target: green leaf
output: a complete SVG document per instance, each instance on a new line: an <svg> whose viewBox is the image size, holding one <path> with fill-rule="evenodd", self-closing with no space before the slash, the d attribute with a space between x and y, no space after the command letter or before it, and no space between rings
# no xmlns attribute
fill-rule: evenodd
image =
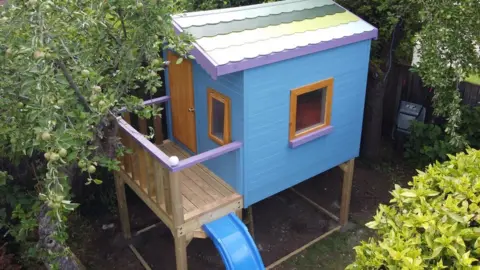
<svg viewBox="0 0 480 270"><path fill-rule="evenodd" d="M417 197L417 194L413 191L405 191L400 194L400 195L404 197L407 197L412 198Z"/></svg>
<svg viewBox="0 0 480 270"><path fill-rule="evenodd" d="M184 59L180 57L180 58L177 59L176 64L178 65L182 63Z"/></svg>

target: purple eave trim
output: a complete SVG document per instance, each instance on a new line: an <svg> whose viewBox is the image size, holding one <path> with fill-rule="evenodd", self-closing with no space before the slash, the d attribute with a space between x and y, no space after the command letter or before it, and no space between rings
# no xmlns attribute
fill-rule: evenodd
<svg viewBox="0 0 480 270"><path fill-rule="evenodd" d="M321 137L325 136L333 132L333 126L328 126L326 127L321 129L310 133L301 137L296 139L290 140L289 145L290 148L295 148L299 146Z"/></svg>
<svg viewBox="0 0 480 270"><path fill-rule="evenodd" d="M143 105L146 106L163 103L167 102L170 100L170 96L164 96L160 97L148 100L143 102ZM122 107L118 112L120 114L126 112L126 107Z"/></svg>
<svg viewBox="0 0 480 270"><path fill-rule="evenodd" d="M217 69L216 67L217 65L214 60L210 58L206 52L199 46L195 43L193 43L194 47L190 53L191 54L195 57L196 62L205 69L205 70L215 81L217 78ZM177 34L183 33L183 31L179 25L174 21L172 21L173 26L176 33Z"/></svg>
<svg viewBox="0 0 480 270"><path fill-rule="evenodd" d="M164 153L156 146L147 139L140 133L134 128L124 120L119 117L117 119L119 126L133 138L147 151L152 154L153 157L160 162L160 163L171 171L172 171L172 167L169 163L169 157Z"/></svg>
<svg viewBox="0 0 480 270"><path fill-rule="evenodd" d="M250 59L247 59L237 62L225 64L217 67L217 75L219 76L236 72L273 63L318 52L365 40L376 38L378 35L378 29L373 29L373 30L341 38L305 46L266 55Z"/></svg>
<svg viewBox="0 0 480 270"><path fill-rule="evenodd" d="M188 168L197 164L217 157L236 150L240 148L241 148L242 144L241 142L234 142L227 144L217 148L207 151L180 161L178 165L172 167L172 171L174 172L182 170Z"/></svg>

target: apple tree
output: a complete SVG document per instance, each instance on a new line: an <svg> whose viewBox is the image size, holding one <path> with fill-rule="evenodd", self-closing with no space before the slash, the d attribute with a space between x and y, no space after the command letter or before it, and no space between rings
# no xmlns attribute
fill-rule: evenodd
<svg viewBox="0 0 480 270"><path fill-rule="evenodd" d="M170 22L170 15L177 10L176 1L170 0L9 0L0 10L0 159L13 162L27 158L35 165L37 173L35 195L37 208L23 209L19 206L13 211L12 218L29 219L29 223L21 219L18 231L11 228L10 232L18 239L29 230L38 229L38 246L48 254L61 255L45 260L48 264L63 267L74 265L65 246L65 215L77 206L72 200L70 189L72 182L72 170L79 169L89 175L87 183L102 183L92 176L99 166L114 170L119 167L115 157L123 151L117 138L115 115L119 108L125 107L147 118L159 114L159 108L142 106L142 100L132 94L136 91L143 90L148 94L154 94L162 85L160 73L169 63L163 59L161 51L165 48L173 48L185 57L191 48L190 37L175 34ZM7 186L17 180L0 171L0 185Z"/></svg>

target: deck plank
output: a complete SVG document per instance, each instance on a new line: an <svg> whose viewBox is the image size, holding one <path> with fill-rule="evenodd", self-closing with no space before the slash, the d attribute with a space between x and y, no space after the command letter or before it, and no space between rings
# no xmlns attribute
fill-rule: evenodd
<svg viewBox="0 0 480 270"><path fill-rule="evenodd" d="M191 190L189 186L187 185L182 181L181 186L181 191L184 196L194 205L198 208L205 204L207 203L198 195L192 190Z"/></svg>
<svg viewBox="0 0 480 270"><path fill-rule="evenodd" d="M236 201L238 201L241 196L235 192L231 186L211 171L203 164L197 164L193 166L180 171L182 201L184 213L184 217L188 219L196 218L201 214ZM190 155L178 145L169 140L165 140L161 145L156 146L168 156L176 156L181 160L188 158Z"/></svg>
<svg viewBox="0 0 480 270"><path fill-rule="evenodd" d="M208 169L204 164L198 164L189 168L187 168L192 170L195 174L199 175L204 180L205 180L219 192L226 196L234 193L234 189L223 180ZM164 143L160 148L162 151L164 147L166 151L170 155L175 155L182 159L188 158L189 157L188 153L179 146L170 141L168 143Z"/></svg>
<svg viewBox="0 0 480 270"><path fill-rule="evenodd" d="M226 187L222 184L217 181L214 177L207 173L207 171L203 169L201 165L198 165L191 167L194 174L195 174L199 177L204 181L206 182L206 184L210 186L220 193L224 196L227 196L233 193L233 191Z"/></svg>
<svg viewBox="0 0 480 270"><path fill-rule="evenodd" d="M197 195L202 198L202 200L206 202L207 203L215 201L213 200L215 199L206 192L194 181L184 172L188 170L186 170L178 172L182 175L182 179L181 181L186 185Z"/></svg>
<svg viewBox="0 0 480 270"><path fill-rule="evenodd" d="M215 200L224 197L224 195L222 194L210 185L203 179L197 174L192 170L183 170L184 175L193 181L204 191Z"/></svg>
<svg viewBox="0 0 480 270"><path fill-rule="evenodd" d="M182 193L183 207L185 211L185 213L192 211L196 209L197 209L195 205L193 205Z"/></svg>

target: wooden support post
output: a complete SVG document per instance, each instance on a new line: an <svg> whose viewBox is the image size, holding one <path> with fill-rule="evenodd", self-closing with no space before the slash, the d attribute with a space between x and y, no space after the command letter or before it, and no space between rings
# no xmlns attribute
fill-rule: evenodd
<svg viewBox="0 0 480 270"><path fill-rule="evenodd" d="M125 191L125 184L124 182L119 175L115 173L114 178L115 178L115 182L117 197L119 212L120 217L120 221L123 233L125 239L130 239L131 237L130 221L129 220L128 210Z"/></svg>
<svg viewBox="0 0 480 270"><path fill-rule="evenodd" d="M174 238L175 250L176 262L177 270L187 270L187 252L186 248L188 243L186 234L179 236L178 227L184 224L184 217L182 200L180 188L180 172L170 172L169 175L170 190L170 194L172 202L172 212L174 227L173 225L175 231L172 232Z"/></svg>
<svg viewBox="0 0 480 270"><path fill-rule="evenodd" d="M174 237L175 252L176 260L176 269L179 270L187 270L187 251L186 253L187 245L187 237L188 236L184 235L179 237L175 236Z"/></svg>
<svg viewBox="0 0 480 270"><path fill-rule="evenodd" d="M255 239L254 232L254 226L253 211L252 206L250 206L247 208L248 224L248 229L253 239Z"/></svg>
<svg viewBox="0 0 480 270"><path fill-rule="evenodd" d="M343 174L342 193L340 211L340 224L343 228L348 222L348 219L350 203L352 186L353 177L354 169L354 158L345 163L341 167L343 171L344 175Z"/></svg>

